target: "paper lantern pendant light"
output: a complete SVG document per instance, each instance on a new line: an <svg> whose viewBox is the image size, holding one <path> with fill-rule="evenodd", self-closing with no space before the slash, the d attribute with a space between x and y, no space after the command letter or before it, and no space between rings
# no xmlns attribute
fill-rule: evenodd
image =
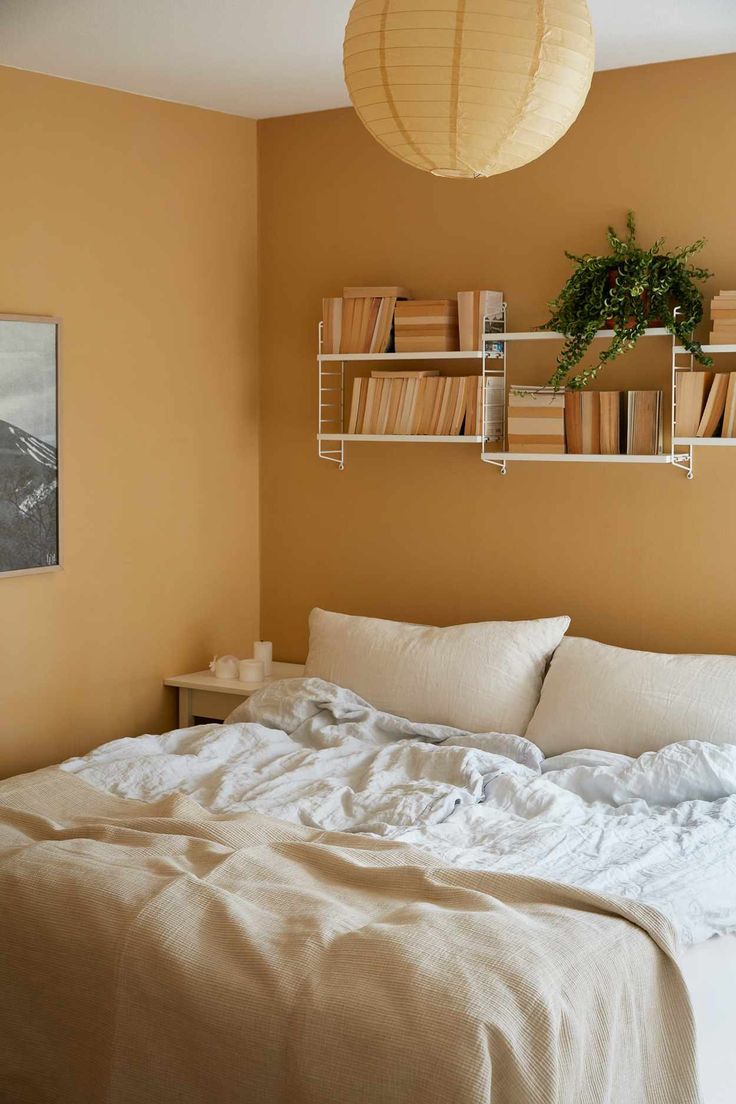
<svg viewBox="0 0 736 1104"><path fill-rule="evenodd" d="M441 177L487 177L522 166L546 152L567 131L583 106L592 78L594 58L593 34L586 0L355 0L349 17L344 38L344 73L351 100L364 125L387 150L409 164Z"/></svg>

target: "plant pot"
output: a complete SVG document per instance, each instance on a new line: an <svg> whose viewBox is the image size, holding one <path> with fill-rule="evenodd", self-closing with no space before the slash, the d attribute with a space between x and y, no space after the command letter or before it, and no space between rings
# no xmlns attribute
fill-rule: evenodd
<svg viewBox="0 0 736 1104"><path fill-rule="evenodd" d="M614 268L609 271L608 280L610 289L614 287L618 276L618 269ZM641 296L641 300L648 315L649 298L649 292L645 290ZM648 318L647 323L647 327L662 327L663 323L660 319L653 320ZM632 316L625 324L625 329L633 329L636 324L636 319ZM616 324L614 319L611 318L605 321L605 328L610 329L614 329Z"/></svg>

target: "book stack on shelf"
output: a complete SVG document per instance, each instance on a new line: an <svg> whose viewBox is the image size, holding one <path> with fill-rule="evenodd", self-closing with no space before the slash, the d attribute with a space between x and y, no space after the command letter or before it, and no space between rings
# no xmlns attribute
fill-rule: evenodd
<svg viewBox="0 0 736 1104"><path fill-rule="evenodd" d="M343 297L323 298L323 352L328 354L345 353L384 353L393 349L393 334L395 307L398 301L410 298L411 293L402 287L347 287L343 289Z"/></svg>
<svg viewBox="0 0 736 1104"><path fill-rule="evenodd" d="M677 373L675 435L679 438L736 437L736 373L716 373L705 371L682 371ZM718 343L725 343L721 337Z"/></svg>
<svg viewBox="0 0 736 1104"><path fill-rule="evenodd" d="M659 455L663 445L662 391L597 392L587 391L570 391L565 394L565 417L566 451L570 454L631 455Z"/></svg>
<svg viewBox="0 0 736 1104"><path fill-rule="evenodd" d="M498 330L502 329L503 315L503 293L496 291L469 291L457 293L459 335L459 347L461 351L473 351L482 350L485 337L485 319L491 320L491 333L494 321L498 323Z"/></svg>
<svg viewBox="0 0 736 1104"><path fill-rule="evenodd" d="M512 387L509 393L508 442L510 452L550 454L603 455L660 455L663 443L662 391L593 392L589 391L556 391L542 387Z"/></svg>
<svg viewBox="0 0 736 1104"><path fill-rule="evenodd" d="M406 353L480 351L488 334L503 330L503 293L495 291L458 292L456 299L413 300L409 290L398 286L382 287L345 287L342 297L323 298L323 322L322 351L327 355L395 352ZM497 348L490 355L502 356L502 349ZM487 330L486 319L492 320Z"/></svg>
<svg viewBox="0 0 736 1104"><path fill-rule="evenodd" d="M413 353L448 351L459 351L458 316L458 300L448 299L425 300L401 301L396 304L395 315L395 344L396 352Z"/></svg>
<svg viewBox="0 0 736 1104"><path fill-rule="evenodd" d="M428 370L409 371L373 371L370 378L358 377L354 380L348 426L348 434L418 436L480 436L482 432L482 393L483 377L476 375L468 377L440 376L438 371ZM491 439L500 439L503 432L503 416L502 379L487 379L487 433L496 435Z"/></svg>
<svg viewBox="0 0 736 1104"><path fill-rule="evenodd" d="M557 454L565 452L565 394L549 387L511 387L508 399L508 452Z"/></svg>
<svg viewBox="0 0 736 1104"><path fill-rule="evenodd" d="M736 344L736 290L722 291L711 301L711 323L710 344Z"/></svg>

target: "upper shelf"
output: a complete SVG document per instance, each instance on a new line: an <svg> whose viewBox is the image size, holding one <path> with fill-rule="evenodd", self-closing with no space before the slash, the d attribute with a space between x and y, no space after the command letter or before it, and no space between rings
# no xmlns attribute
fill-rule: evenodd
<svg viewBox="0 0 736 1104"><path fill-rule="evenodd" d="M713 344L709 345L705 344L701 346L704 353L736 353L736 344ZM688 351L684 346L675 346L673 350L675 354L682 354L687 355Z"/></svg>
<svg viewBox="0 0 736 1104"><path fill-rule="evenodd" d="M537 340L551 340L562 341L566 339L566 335L560 332L535 330L536 331L521 331L486 334L487 341L509 341L518 340L522 341ZM645 330L643 337L664 337L671 336L668 330L663 327L653 327ZM608 328L596 331L594 339L612 338L615 334L612 329Z"/></svg>
<svg viewBox="0 0 736 1104"><path fill-rule="evenodd" d="M322 362L374 361L437 360L481 359L483 354L479 349L471 351L443 351L387 353L352 353L320 354L317 359ZM499 340L501 335L494 336L492 340Z"/></svg>
<svg viewBox="0 0 736 1104"><path fill-rule="evenodd" d="M483 353L480 349L470 351L450 351L379 353L343 353L321 354L317 357L320 362L379 361L394 361L411 360L418 361L435 360L482 359ZM540 340L555 341L564 341L566 336L558 331L525 331L490 333L485 335L488 342L524 341ZM669 331L664 328L650 328L641 336L648 337L670 337ZM595 339L612 338L614 331L610 329L596 331ZM718 346L713 348L724 349L731 348Z"/></svg>

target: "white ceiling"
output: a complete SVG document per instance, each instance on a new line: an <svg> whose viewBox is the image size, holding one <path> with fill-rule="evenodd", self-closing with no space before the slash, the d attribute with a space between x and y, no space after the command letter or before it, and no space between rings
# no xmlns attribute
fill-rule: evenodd
<svg viewBox="0 0 736 1104"><path fill-rule="evenodd" d="M257 118L344 106L348 101L342 78L341 37L352 0L0 0L0 64L36 71L151 96ZM598 70L690 57L736 52L736 0L589 0L596 34Z"/></svg>

